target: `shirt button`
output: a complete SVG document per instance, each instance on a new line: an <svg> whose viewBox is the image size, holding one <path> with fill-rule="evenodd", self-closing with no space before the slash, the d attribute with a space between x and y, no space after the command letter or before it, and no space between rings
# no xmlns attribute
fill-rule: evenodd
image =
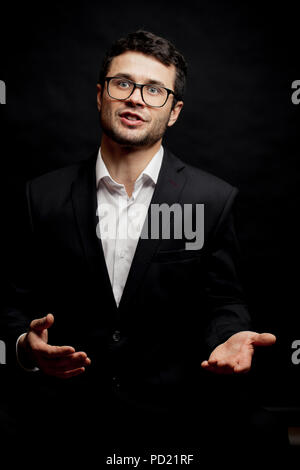
<svg viewBox="0 0 300 470"><path fill-rule="evenodd" d="M115 342L121 341L120 340L121 336L120 331L116 330L113 334L112 337Z"/></svg>

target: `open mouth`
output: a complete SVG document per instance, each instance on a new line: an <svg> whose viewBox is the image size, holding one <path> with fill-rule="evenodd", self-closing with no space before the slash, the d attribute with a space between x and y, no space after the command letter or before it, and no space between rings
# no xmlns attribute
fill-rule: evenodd
<svg viewBox="0 0 300 470"><path fill-rule="evenodd" d="M137 114L130 112L122 112L124 113L120 114L121 120L124 124L129 125L139 125L143 124L144 120Z"/></svg>

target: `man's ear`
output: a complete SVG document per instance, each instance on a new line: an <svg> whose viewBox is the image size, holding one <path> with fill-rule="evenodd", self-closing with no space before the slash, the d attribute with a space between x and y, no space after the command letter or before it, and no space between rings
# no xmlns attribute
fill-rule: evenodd
<svg viewBox="0 0 300 470"><path fill-rule="evenodd" d="M168 123L168 127L170 127L173 125L174 125L178 118L184 104L183 101L178 101L172 110L170 114L169 120Z"/></svg>
<svg viewBox="0 0 300 470"><path fill-rule="evenodd" d="M99 112L100 112L102 100L102 88L101 84L98 83L97 86L97 107Z"/></svg>

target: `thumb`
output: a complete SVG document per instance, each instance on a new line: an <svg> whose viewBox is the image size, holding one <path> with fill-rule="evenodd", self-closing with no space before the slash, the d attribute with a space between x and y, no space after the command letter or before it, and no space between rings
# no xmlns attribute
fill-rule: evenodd
<svg viewBox="0 0 300 470"><path fill-rule="evenodd" d="M45 316L45 317L33 320L30 325L31 329L40 332L51 327L54 322L54 316L50 313Z"/></svg>
<svg viewBox="0 0 300 470"><path fill-rule="evenodd" d="M252 344L255 346L269 346L273 345L276 341L276 336L270 333L260 333L262 334L257 333L255 337L253 339Z"/></svg>

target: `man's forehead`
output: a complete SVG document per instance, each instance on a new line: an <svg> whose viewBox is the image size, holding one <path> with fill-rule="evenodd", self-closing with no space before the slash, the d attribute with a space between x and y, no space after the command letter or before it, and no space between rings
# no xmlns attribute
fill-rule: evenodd
<svg viewBox="0 0 300 470"><path fill-rule="evenodd" d="M167 66L152 56L146 55L142 53L133 51L128 51L113 58L108 71L108 75L124 75L139 83L159 83L167 87L173 87L174 83L176 70L174 65Z"/></svg>

